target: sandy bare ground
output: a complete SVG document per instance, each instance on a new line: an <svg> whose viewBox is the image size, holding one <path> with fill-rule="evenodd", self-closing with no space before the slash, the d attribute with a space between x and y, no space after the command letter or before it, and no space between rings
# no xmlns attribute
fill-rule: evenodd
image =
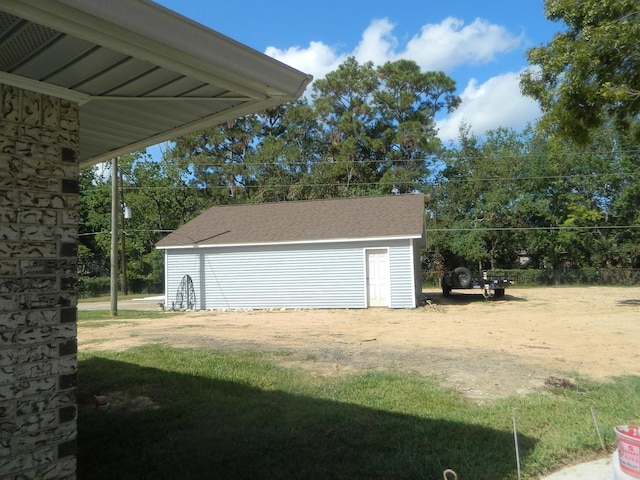
<svg viewBox="0 0 640 480"><path fill-rule="evenodd" d="M369 309L365 310L338 310L191 312L159 319L105 321L103 326L78 327L79 351L122 350L142 344L158 343L182 347L200 347L261 352L281 365L301 367L322 375L338 375L374 370L392 370L418 373L436 378L441 385L456 389L477 401L540 390L550 376L574 380L579 375L601 380L620 375L640 375L640 288L592 287L588 288L564 288L508 289L504 299L486 300L473 291L455 291L445 300L438 291L424 292L431 303L414 310Z"/></svg>

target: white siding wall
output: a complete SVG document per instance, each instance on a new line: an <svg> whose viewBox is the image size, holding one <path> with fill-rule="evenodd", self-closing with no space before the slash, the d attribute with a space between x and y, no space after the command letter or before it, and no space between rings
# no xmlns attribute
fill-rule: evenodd
<svg viewBox="0 0 640 480"><path fill-rule="evenodd" d="M415 295L416 301L421 298L422 294L422 290L423 276L421 258L421 250L425 244L415 239L412 240L413 250L413 255L414 275Z"/></svg>
<svg viewBox="0 0 640 480"><path fill-rule="evenodd" d="M201 256L198 250L179 250L167 251L165 256L166 282L165 290L166 302L165 304L166 308L173 308L176 297L180 284L184 275L190 275L194 284L196 296L196 303L195 310L200 310L206 308L201 305L201 287L200 262Z"/></svg>
<svg viewBox="0 0 640 480"><path fill-rule="evenodd" d="M166 288L167 306L171 307L181 280L185 274L190 275L194 283L196 295L196 309L293 308L366 308L365 248L389 248L391 279L391 308L411 308L415 306L415 296L413 255L409 240L400 241L384 242L266 246L237 248L233 247L168 250L166 256L167 283Z"/></svg>
<svg viewBox="0 0 640 480"><path fill-rule="evenodd" d="M396 243L390 250L390 256L391 294L391 308L413 308L416 306L415 301L415 290L414 275L413 252L411 248L411 240L404 240L406 241Z"/></svg>

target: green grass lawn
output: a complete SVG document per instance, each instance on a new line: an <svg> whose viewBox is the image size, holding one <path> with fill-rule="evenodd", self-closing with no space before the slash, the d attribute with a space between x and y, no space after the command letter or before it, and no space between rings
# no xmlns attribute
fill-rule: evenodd
<svg viewBox="0 0 640 480"><path fill-rule="evenodd" d="M605 385L581 380L579 390L556 389L546 393L506 399L479 406L452 391L441 389L428 379L407 374L373 373L337 378L320 377L298 369L278 367L255 352L231 353L221 351L145 346L118 353L79 354L78 477L92 480L139 479L441 479L444 468L455 469L460 480L517 479L512 414L516 415L523 478L532 479L565 465L608 455L614 450L613 426L640 421L640 377L626 377ZM105 395L112 405L108 411L94 408L91 402L93 394ZM603 452L592 417L593 407L608 453Z"/></svg>

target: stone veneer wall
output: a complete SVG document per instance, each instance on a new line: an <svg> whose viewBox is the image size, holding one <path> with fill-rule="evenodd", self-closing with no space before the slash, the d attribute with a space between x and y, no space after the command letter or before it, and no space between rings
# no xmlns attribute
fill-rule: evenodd
<svg viewBox="0 0 640 480"><path fill-rule="evenodd" d="M75 103L6 85L0 84L0 478L9 480L44 479L74 479L76 475L77 406L75 396L77 361L76 321L77 291L76 255L77 251L78 154L78 107Z"/></svg>

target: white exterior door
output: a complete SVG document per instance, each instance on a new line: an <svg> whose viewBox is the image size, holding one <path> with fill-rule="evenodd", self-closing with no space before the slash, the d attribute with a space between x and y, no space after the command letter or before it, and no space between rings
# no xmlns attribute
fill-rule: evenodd
<svg viewBox="0 0 640 480"><path fill-rule="evenodd" d="M389 278L389 264L388 251L385 249L374 249L366 251L367 279L367 306L372 307L389 306L390 287Z"/></svg>

